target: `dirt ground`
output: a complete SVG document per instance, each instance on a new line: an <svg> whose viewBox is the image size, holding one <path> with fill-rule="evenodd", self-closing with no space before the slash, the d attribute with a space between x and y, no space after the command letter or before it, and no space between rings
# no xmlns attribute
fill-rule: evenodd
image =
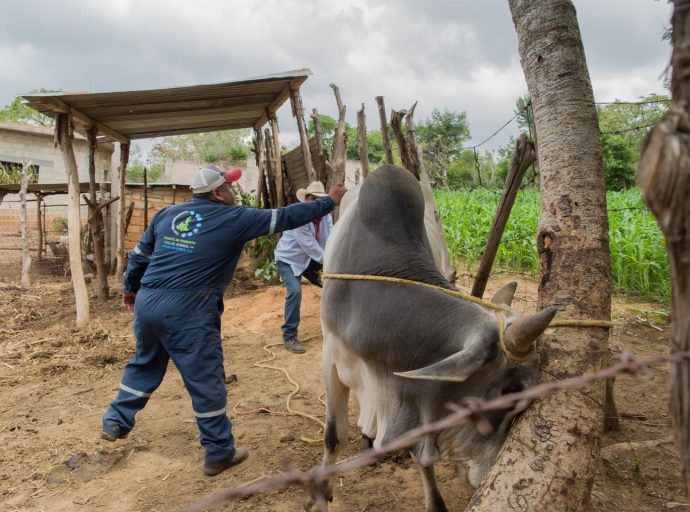
<svg viewBox="0 0 690 512"><path fill-rule="evenodd" d="M250 279L247 273L239 270L227 294L222 330L227 375L236 374L236 381L228 384L229 410L238 444L249 448L249 461L212 479L202 474L203 454L189 399L177 370L171 364L164 382L139 416L136 428L127 440L110 443L100 440L101 417L117 391L123 368L134 352L132 314L122 309L117 298L104 305L91 301L91 324L82 331L76 329L72 288L66 279L43 278L27 290L20 290L13 282L0 281L2 323L0 334L0 509L10 511L161 511L183 506L214 492L281 472L286 464L304 469L321 462L322 446L303 442L300 438L321 438L320 425L301 417L246 412L260 407L284 412L287 395L294 389L281 372L253 366L271 355L261 347L280 342L284 288L268 287ZM681 490L678 459L667 408L668 367L658 366L644 379L622 375L616 380L615 395L622 428L606 435L592 502L594 510L690 510ZM401 454L337 479L332 512L423 510L423 492L419 476L409 456ZM277 346L272 364L286 369L300 387L291 407L315 415L323 414L320 358L319 289L308 284L304 289L300 338L305 341L308 353L296 356ZM669 330L663 306L624 296L615 297L611 354L627 350L641 356L668 353ZM290 489L242 499L219 508L230 511L299 511L308 500L302 489ZM439 483L450 510L463 510L473 491L458 481L452 464L442 463L437 466ZM511 280L519 280L515 309L530 313L536 304L536 284L527 277L498 273L488 292ZM357 404L353 396L350 406L350 443L342 456L352 456L360 451L360 434L356 426ZM471 283L467 275L458 284L466 291ZM92 282L88 290L95 296L96 288Z"/></svg>

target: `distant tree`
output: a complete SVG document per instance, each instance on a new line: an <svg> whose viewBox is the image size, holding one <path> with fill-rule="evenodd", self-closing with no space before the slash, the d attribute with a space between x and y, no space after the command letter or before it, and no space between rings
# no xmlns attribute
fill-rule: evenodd
<svg viewBox="0 0 690 512"><path fill-rule="evenodd" d="M16 96L12 102L0 110L0 121L5 121L44 127L55 127L55 121L53 118L44 115L24 104L20 96ZM29 91L30 94L50 93L57 92L55 93L63 92L62 89L53 90L40 88L42 89Z"/></svg>
<svg viewBox="0 0 690 512"><path fill-rule="evenodd" d="M380 130L367 131L367 145L369 162L373 169L385 162L385 154L383 144L383 138ZM349 131L347 154L348 159L359 160L359 136L356 128L351 128Z"/></svg>
<svg viewBox="0 0 690 512"><path fill-rule="evenodd" d="M218 163L235 166L241 166L246 165L246 159L250 151L249 146L250 130L228 130L166 137L161 142L154 145L149 156L153 163L164 162L166 158L189 160L195 161L200 165L204 163Z"/></svg>
<svg viewBox="0 0 690 512"><path fill-rule="evenodd" d="M433 108L430 117L418 124L417 131L420 143L424 146L435 146L441 149L449 162L458 157L463 148L463 144L470 139L470 132L466 112L458 112L445 109L442 111Z"/></svg>
<svg viewBox="0 0 690 512"><path fill-rule="evenodd" d="M144 169L147 169L147 182L159 182L164 176L165 172L165 160L156 159L155 155L150 154L145 158L140 147L136 144L131 148L129 161L126 172L126 181L130 183L144 183Z"/></svg>
<svg viewBox="0 0 690 512"><path fill-rule="evenodd" d="M636 186L635 173L635 166L634 162L635 156L626 142L619 137L605 134L601 136L602 153L607 190L618 191L630 188Z"/></svg>
<svg viewBox="0 0 690 512"><path fill-rule="evenodd" d="M336 129L337 120L327 115L319 114L319 121L321 132L321 136L325 147L330 151L332 147ZM308 137L313 137L315 134L315 127L313 119L310 119L307 128ZM350 125L346 123L345 126L348 132L352 129Z"/></svg>

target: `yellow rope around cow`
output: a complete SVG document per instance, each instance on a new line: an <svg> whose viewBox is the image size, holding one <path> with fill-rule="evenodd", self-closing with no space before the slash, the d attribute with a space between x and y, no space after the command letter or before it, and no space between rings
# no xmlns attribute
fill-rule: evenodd
<svg viewBox="0 0 690 512"><path fill-rule="evenodd" d="M288 396L286 402L286 408L289 413L309 419L319 424L322 428L326 429L323 422L314 416L306 413L294 410L291 408L290 403L292 397L300 391L300 385L292 379L288 371L283 368L265 364L276 359L275 353L269 349L270 347L281 346L284 344L281 342L262 347L264 351L268 352L271 356L270 358L256 362L253 366L263 368L275 370L284 373L289 382L293 384L295 388ZM301 441L311 444L320 444L324 439L312 439L300 436Z"/></svg>
<svg viewBox="0 0 690 512"><path fill-rule="evenodd" d="M508 312L512 312L511 308L499 305L471 296L459 291L451 290L434 285L400 278L382 276L364 275L323 273L321 279L359 280L392 282L413 285L435 290L475 303L496 311ZM553 319L550 324L550 327L594 327L611 328L615 325L611 321L593 320Z"/></svg>

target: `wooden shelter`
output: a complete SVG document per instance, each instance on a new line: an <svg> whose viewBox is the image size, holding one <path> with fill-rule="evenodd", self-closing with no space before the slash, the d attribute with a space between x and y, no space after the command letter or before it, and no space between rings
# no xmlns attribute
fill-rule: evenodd
<svg viewBox="0 0 690 512"><path fill-rule="evenodd" d="M56 118L55 141L61 148L70 183L70 211L78 215L79 206L78 175L71 141L75 131L84 134L90 142L90 198L86 199L91 212L91 229L95 240L101 237L101 242L95 244L95 254L99 268L104 268L102 237L98 231L102 225L101 210L107 203L97 201L93 156L98 143L116 141L120 143L121 151L119 175L119 187L113 187L113 193L123 194L125 189L125 176L131 140L233 129L253 128L258 140L263 140L262 127L270 122L270 137L274 154L281 155L276 112L289 98L298 126L306 169L312 169L311 156L308 148L304 114L299 88L312 72L308 69L292 71L231 82L161 89L100 93L27 94L22 96L28 105L43 114ZM83 326L88 320L88 300L80 262L78 222L70 222L70 264L77 303L77 326ZM124 240L125 212L124 201L119 201L117 275L124 273L125 263ZM276 172L274 180L276 206L285 205L282 172ZM99 300L106 300L108 295L107 280L104 272L99 272ZM265 186L262 156L259 168L259 195ZM120 196L113 196L109 202L117 200Z"/></svg>

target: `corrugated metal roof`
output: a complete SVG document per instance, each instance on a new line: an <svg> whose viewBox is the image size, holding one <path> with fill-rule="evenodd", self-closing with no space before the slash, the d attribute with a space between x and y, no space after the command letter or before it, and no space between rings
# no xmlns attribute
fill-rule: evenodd
<svg viewBox="0 0 690 512"><path fill-rule="evenodd" d="M154 137L244 128L260 128L271 117L288 98L291 89L296 89L313 73L307 68L298 70L230 82L149 90L95 93L30 94L22 95L28 106L46 115L53 117L71 110L76 128L82 135L95 122L99 128L99 133L106 136L107 140L120 140L150 138Z"/></svg>

